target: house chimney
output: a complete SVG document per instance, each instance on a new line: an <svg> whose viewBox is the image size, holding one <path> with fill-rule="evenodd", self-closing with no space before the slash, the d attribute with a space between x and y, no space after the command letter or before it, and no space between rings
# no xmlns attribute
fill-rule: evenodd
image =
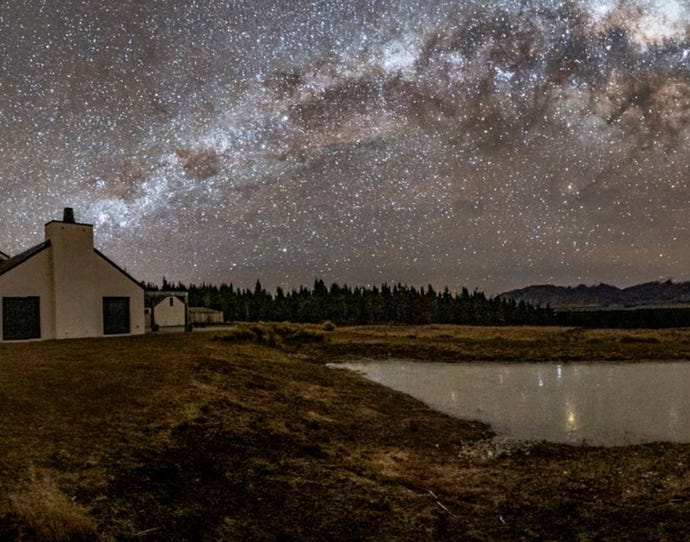
<svg viewBox="0 0 690 542"><path fill-rule="evenodd" d="M65 207L64 209L63 216L63 222L66 223L75 223L74 213L73 208L69 207Z"/></svg>

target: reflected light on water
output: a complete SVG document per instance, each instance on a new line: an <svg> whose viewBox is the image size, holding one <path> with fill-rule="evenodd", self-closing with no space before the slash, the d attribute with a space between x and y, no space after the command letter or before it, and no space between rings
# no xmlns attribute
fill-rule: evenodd
<svg viewBox="0 0 690 542"><path fill-rule="evenodd" d="M572 432L576 430L576 416L574 411L569 411L567 415L566 433L567 432Z"/></svg>
<svg viewBox="0 0 690 542"><path fill-rule="evenodd" d="M585 442L596 445L621 445L655 441L690 442L690 416L683 415L690 410L690 364L667 362L651 362L628 364L570 362L566 364L534 363L507 364L474 362L458 364L390 360L383 362L346 363L339 366L356 370L375 381L416 397L439 411L462 418L477 419L491 425L498 434L505 437L532 440L545 440L578 444Z"/></svg>

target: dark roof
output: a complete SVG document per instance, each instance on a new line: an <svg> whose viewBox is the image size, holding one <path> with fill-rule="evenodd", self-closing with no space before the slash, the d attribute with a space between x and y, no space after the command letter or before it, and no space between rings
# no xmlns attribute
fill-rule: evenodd
<svg viewBox="0 0 690 542"><path fill-rule="evenodd" d="M48 240L31 248L13 257L6 260L0 260L0 275L1 275L21 264L50 246L50 241Z"/></svg>
<svg viewBox="0 0 690 542"><path fill-rule="evenodd" d="M208 308L206 307L189 307L188 310L193 312L206 313L219 313L223 311Z"/></svg>

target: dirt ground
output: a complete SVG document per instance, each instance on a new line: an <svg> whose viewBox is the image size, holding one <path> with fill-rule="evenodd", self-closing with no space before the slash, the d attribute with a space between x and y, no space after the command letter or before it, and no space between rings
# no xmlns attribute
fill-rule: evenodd
<svg viewBox="0 0 690 542"><path fill-rule="evenodd" d="M620 332L525 328L459 328L445 325L420 328L348 328L322 332L312 326L296 340L286 331L270 337L263 331L241 334L222 331L185 334L0 345L0 540L245 540L249 541L332 540L690 540L690 445L661 443L613 448L574 447L544 443L503 444L495 440L489 427L435 413L414 399L369 382L355 374L326 367L325 362L362 356L408 355L419 358L478 359L538 359L690 359L690 330Z"/></svg>

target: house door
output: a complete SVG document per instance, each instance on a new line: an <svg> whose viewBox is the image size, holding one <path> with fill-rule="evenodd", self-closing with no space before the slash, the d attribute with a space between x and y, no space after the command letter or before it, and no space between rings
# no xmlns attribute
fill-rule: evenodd
<svg viewBox="0 0 690 542"><path fill-rule="evenodd" d="M125 334L130 333L130 322L129 297L103 297L103 332L105 335L114 334Z"/></svg>
<svg viewBox="0 0 690 542"><path fill-rule="evenodd" d="M3 340L20 340L40 338L41 334L40 323L40 298L37 296L29 297L3 297L2 304L2 320Z"/></svg>

